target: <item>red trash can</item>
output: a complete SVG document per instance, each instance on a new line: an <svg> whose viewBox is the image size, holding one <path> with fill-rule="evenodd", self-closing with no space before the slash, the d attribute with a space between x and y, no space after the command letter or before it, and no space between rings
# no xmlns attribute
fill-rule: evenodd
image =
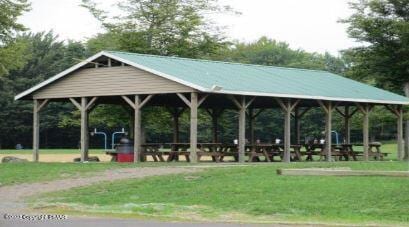
<svg viewBox="0 0 409 227"><path fill-rule="evenodd" d="M117 156L117 162L133 162L134 160L134 154L132 153L118 153Z"/></svg>

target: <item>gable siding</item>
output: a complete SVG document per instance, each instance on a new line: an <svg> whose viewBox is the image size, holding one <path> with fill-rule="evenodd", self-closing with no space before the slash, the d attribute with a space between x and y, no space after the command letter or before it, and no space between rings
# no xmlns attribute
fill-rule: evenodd
<svg viewBox="0 0 409 227"><path fill-rule="evenodd" d="M111 67L97 68L81 69L61 79L56 81L34 93L33 96L35 99L56 98L78 97L97 96L129 95L134 94L157 94L164 93L187 92L193 91L193 89L184 85L178 83L130 66L126 66L122 67Z"/></svg>

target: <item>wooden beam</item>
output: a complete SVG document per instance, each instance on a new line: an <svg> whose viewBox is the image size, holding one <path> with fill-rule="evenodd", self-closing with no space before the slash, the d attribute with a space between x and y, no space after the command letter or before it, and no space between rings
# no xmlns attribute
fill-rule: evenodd
<svg viewBox="0 0 409 227"><path fill-rule="evenodd" d="M33 150L33 161L38 163L39 159L39 153L40 135L40 111L48 104L49 100L47 99L42 100L42 101L38 99L34 99L33 102Z"/></svg>
<svg viewBox="0 0 409 227"><path fill-rule="evenodd" d="M399 112L398 108L400 108L396 106L384 105L391 113L398 117L399 117Z"/></svg>
<svg viewBox="0 0 409 227"><path fill-rule="evenodd" d="M325 130L325 147L326 157L326 161L332 161L332 119L333 107L333 103L330 101L326 101L325 103L321 101L323 109L326 110L326 115L325 119L326 123Z"/></svg>
<svg viewBox="0 0 409 227"><path fill-rule="evenodd" d="M242 105L234 96L228 96L231 101L236 105L237 109L241 110L240 109L242 108L241 104Z"/></svg>
<svg viewBox="0 0 409 227"><path fill-rule="evenodd" d="M404 156L404 147L403 128L403 111L401 106L399 106L396 108L397 114L397 139L398 149L397 154L398 152L397 158L398 156L398 160L403 160Z"/></svg>
<svg viewBox="0 0 409 227"><path fill-rule="evenodd" d="M292 112L297 105L298 105L301 100L296 100L295 102L291 104L290 108L290 112ZM290 101L289 101L290 103L292 102Z"/></svg>
<svg viewBox="0 0 409 227"><path fill-rule="evenodd" d="M134 102L130 99L128 98L130 97L125 96L121 96L123 100L124 100L130 105L132 109L136 109L138 107L136 107Z"/></svg>
<svg viewBox="0 0 409 227"><path fill-rule="evenodd" d="M274 98L274 99L279 105L281 107L282 111L286 112L287 110L287 106L286 106L281 98Z"/></svg>
<svg viewBox="0 0 409 227"><path fill-rule="evenodd" d="M349 112L350 112L349 106L348 105L344 107L344 126L345 142L346 144L350 144L351 143L350 138L350 122L351 116Z"/></svg>
<svg viewBox="0 0 409 227"><path fill-rule="evenodd" d="M329 111L325 103L321 100L317 100L318 103L321 107L321 109L322 107L327 114Z"/></svg>
<svg viewBox="0 0 409 227"><path fill-rule="evenodd" d="M253 118L257 118L260 114L266 110L267 109L258 109L258 110L253 116Z"/></svg>
<svg viewBox="0 0 409 227"><path fill-rule="evenodd" d="M48 104L49 100L50 99L45 99L39 104L38 109L38 111L40 111Z"/></svg>
<svg viewBox="0 0 409 227"><path fill-rule="evenodd" d="M34 162L38 162L39 158L39 129L40 125L39 116L39 104L40 106L39 100L35 99L34 98L33 109L33 160Z"/></svg>
<svg viewBox="0 0 409 227"><path fill-rule="evenodd" d="M310 110L311 110L311 107L308 107L304 108L305 109L301 112L300 112L298 117L301 118Z"/></svg>
<svg viewBox="0 0 409 227"><path fill-rule="evenodd" d="M246 126L245 128L246 120L246 103L245 96L242 96L239 104L238 107L240 107L239 110L239 130L238 134L239 134L238 142L239 147L238 151L239 155L239 162L241 163L245 162L245 140L246 142L245 134Z"/></svg>
<svg viewBox="0 0 409 227"><path fill-rule="evenodd" d="M196 92L192 92L191 95L191 100L189 105L187 106L190 106L191 113L190 114L190 160L193 164L197 162L197 135L198 115L198 95Z"/></svg>
<svg viewBox="0 0 409 227"><path fill-rule="evenodd" d="M347 117L346 113L344 113L337 107L334 109L343 117ZM345 107L347 107L346 105Z"/></svg>
<svg viewBox="0 0 409 227"><path fill-rule="evenodd" d="M404 158L405 160L409 160L409 120L406 120L405 125L405 132L404 137L405 135L404 144L405 144L404 149L404 155L405 153Z"/></svg>
<svg viewBox="0 0 409 227"><path fill-rule="evenodd" d="M245 113L247 113L249 124L250 141L251 144L254 144L255 143L254 126L255 123L254 110L255 109L251 108Z"/></svg>
<svg viewBox="0 0 409 227"><path fill-rule="evenodd" d="M349 118L353 117L355 114L355 113L360 109L356 108L349 114Z"/></svg>
<svg viewBox="0 0 409 227"><path fill-rule="evenodd" d="M290 156L291 142L291 101L288 100L286 103L283 103L285 106L284 110L283 108L284 114L284 153L283 160L281 161L288 163L292 160L290 160L291 154Z"/></svg>
<svg viewBox="0 0 409 227"><path fill-rule="evenodd" d="M93 106L98 98L99 97L93 97L88 103L86 107L87 110L90 110Z"/></svg>
<svg viewBox="0 0 409 227"><path fill-rule="evenodd" d="M108 67L111 67L112 65L112 63L111 58L108 58Z"/></svg>
<svg viewBox="0 0 409 227"><path fill-rule="evenodd" d="M207 94L205 95L201 98L200 99L198 102L198 107L202 106L201 105L206 99L209 95Z"/></svg>
<svg viewBox="0 0 409 227"><path fill-rule="evenodd" d="M141 100L139 95L135 95L134 100L133 106L135 107L134 110L134 163L136 163L140 161L141 144L142 144L141 139L142 139L141 114L141 107L140 109L141 104Z"/></svg>
<svg viewBox="0 0 409 227"><path fill-rule="evenodd" d="M179 93L177 93L177 97L178 95L182 101L190 108L191 108L191 101L188 100L183 94Z"/></svg>
<svg viewBox="0 0 409 227"><path fill-rule="evenodd" d="M82 97L81 100L81 109L80 107L81 115L81 138L80 142L81 146L81 161L83 162L87 160L88 158L88 111L86 107L87 107L87 99L86 97Z"/></svg>
<svg viewBox="0 0 409 227"><path fill-rule="evenodd" d="M372 108L371 107L369 104L364 104L356 103L357 106L363 114L363 147L364 151L363 156L365 161L368 161L369 159L369 115Z"/></svg>
<svg viewBox="0 0 409 227"><path fill-rule="evenodd" d="M76 106L78 110L81 110L82 107L81 106L74 98L69 98L69 99L74 105L75 106Z"/></svg>
<svg viewBox="0 0 409 227"><path fill-rule="evenodd" d="M255 97L253 97L250 101L246 102L246 106L245 107L246 109L249 108L250 105L255 101Z"/></svg>
<svg viewBox="0 0 409 227"><path fill-rule="evenodd" d="M140 104L139 108L143 108L153 97L154 95L151 94L146 97L145 98Z"/></svg>

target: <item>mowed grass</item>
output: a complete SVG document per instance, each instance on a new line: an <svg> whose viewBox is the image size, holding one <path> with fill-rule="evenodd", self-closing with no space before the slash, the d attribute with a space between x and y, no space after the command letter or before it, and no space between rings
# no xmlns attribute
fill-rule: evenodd
<svg viewBox="0 0 409 227"><path fill-rule="evenodd" d="M132 165L128 164L106 163L38 163L29 162L25 163L4 163L0 164L0 186L15 184L24 183L40 182L71 177L82 177L91 175L107 169L126 167Z"/></svg>
<svg viewBox="0 0 409 227"><path fill-rule="evenodd" d="M201 173L151 177L138 180L134 179L94 185L56 193L49 193L33 200L34 206L65 212L112 215L116 216L145 217L159 219L204 221L208 220L219 221L260 222L268 223L283 222L349 224L354 223L359 225L372 223L379 224L406 225L409 221L409 182L408 178L384 177L345 177L323 176L276 176L276 168L347 167L354 169L377 170L408 170L408 164L403 162L338 162L336 163L297 163L287 164L277 163L219 168L211 168Z"/></svg>

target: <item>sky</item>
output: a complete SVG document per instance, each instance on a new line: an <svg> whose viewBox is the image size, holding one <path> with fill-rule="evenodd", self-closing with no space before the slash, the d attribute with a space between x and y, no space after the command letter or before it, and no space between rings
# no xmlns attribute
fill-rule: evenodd
<svg viewBox="0 0 409 227"><path fill-rule="evenodd" d="M337 22L341 19L346 18L352 13L348 6L348 0L224 0L220 0L222 4L228 4L241 13L241 15L221 15L215 16L214 21L219 25L224 27L223 31L229 39L250 42L264 36L289 43L292 48L299 48L311 52L323 53L327 51L335 55L341 50L358 45L354 40L350 39L346 33L347 25ZM32 0L32 10L26 13L20 18L20 22L34 32L53 30L62 39L70 39L82 41L104 31L99 22L84 8L79 6L81 1L77 0ZM113 9L112 5L118 0L96 0L105 9Z"/></svg>

